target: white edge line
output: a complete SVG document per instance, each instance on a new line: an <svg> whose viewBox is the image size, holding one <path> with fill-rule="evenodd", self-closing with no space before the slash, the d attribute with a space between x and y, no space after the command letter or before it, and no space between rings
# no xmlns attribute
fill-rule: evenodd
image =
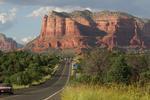
<svg viewBox="0 0 150 100"><path fill-rule="evenodd" d="M63 88L59 90L45 99L42 100L48 100L57 94L61 92L64 88Z"/></svg>
<svg viewBox="0 0 150 100"><path fill-rule="evenodd" d="M69 81L70 73L70 64L69 67L69 73L67 81L64 87L53 94L48 97L42 100L48 100L54 96L59 93L63 90L65 89L65 87Z"/></svg>

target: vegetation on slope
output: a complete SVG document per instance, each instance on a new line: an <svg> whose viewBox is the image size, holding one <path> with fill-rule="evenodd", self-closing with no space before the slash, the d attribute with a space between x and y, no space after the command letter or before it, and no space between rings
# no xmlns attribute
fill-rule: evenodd
<svg viewBox="0 0 150 100"><path fill-rule="evenodd" d="M71 77L71 81L70 83L71 85L69 86L63 91L62 96L62 100L149 100L150 96L150 54L126 52L122 52L118 50L117 50L110 52L104 49L95 48L95 49L88 51L84 53L83 54L79 60L79 65L75 75Z"/></svg>
<svg viewBox="0 0 150 100"><path fill-rule="evenodd" d="M84 53L83 57L80 60L80 72L79 70L80 77L77 78L76 81L88 83L90 82L96 84L100 84L115 83L119 84L119 83L123 84L127 84L127 85L131 84L140 83L141 85L145 85L143 84L146 83L150 82L150 54L138 54L128 53L117 51L110 52L106 50L96 48L98 49L93 49L92 51Z"/></svg>
<svg viewBox="0 0 150 100"><path fill-rule="evenodd" d="M51 75L56 65L57 63L58 65L59 58L54 55L44 54L46 55L40 54L35 54L27 52L19 51L20 52L16 52L4 53L0 52L0 80L2 83L11 84L15 86L17 85L22 86L26 85L25 86L34 84L38 84L38 83L43 81Z"/></svg>

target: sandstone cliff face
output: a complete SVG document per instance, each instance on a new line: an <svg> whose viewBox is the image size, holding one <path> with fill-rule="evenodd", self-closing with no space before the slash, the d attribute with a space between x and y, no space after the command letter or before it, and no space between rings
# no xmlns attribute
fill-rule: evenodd
<svg viewBox="0 0 150 100"><path fill-rule="evenodd" d="M42 28L39 37L27 45L25 48L33 51L38 52L44 51L50 48L71 49L75 49L79 50L79 49L92 47L97 45L97 44L106 46L109 50L111 50L115 47L128 47L126 46L133 48L149 48L150 46L150 21L148 20L144 20L125 13L117 12L104 11L102 12L96 12L92 13L92 12L85 10L87 11L75 11L71 13L59 13L54 11L43 17L42 24Z"/></svg>
<svg viewBox="0 0 150 100"><path fill-rule="evenodd" d="M13 40L11 38L7 38L4 34L0 33L0 49L1 51L5 51L6 52L15 50L17 47L17 43Z"/></svg>

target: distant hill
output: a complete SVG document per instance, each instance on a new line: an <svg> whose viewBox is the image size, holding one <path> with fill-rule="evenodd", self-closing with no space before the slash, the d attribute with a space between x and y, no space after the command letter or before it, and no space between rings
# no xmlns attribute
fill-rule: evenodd
<svg viewBox="0 0 150 100"><path fill-rule="evenodd" d="M3 51L7 52L12 51L17 49L18 47L19 44L14 40L11 38L6 37L4 34L0 33L0 50ZM21 46L22 45L19 46L20 48Z"/></svg>

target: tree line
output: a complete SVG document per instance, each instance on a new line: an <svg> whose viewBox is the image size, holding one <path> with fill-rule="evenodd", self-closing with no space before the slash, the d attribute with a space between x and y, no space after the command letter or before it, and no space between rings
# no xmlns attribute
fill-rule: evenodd
<svg viewBox="0 0 150 100"><path fill-rule="evenodd" d="M108 51L104 49L96 48L93 49L85 52L84 52L80 60L78 71L81 75L77 80L78 82L93 83L99 84L114 83L133 84L139 83L139 84L143 85L149 82L150 82L150 54L135 54L119 51L121 50Z"/></svg>
<svg viewBox="0 0 150 100"><path fill-rule="evenodd" d="M17 52L12 52L6 53L0 52L0 82L3 83L9 84L24 85L30 85L32 82L41 80L44 76L51 75L53 71L56 64L58 64L60 58L55 55L51 54L36 54L29 52L23 51L19 51Z"/></svg>

